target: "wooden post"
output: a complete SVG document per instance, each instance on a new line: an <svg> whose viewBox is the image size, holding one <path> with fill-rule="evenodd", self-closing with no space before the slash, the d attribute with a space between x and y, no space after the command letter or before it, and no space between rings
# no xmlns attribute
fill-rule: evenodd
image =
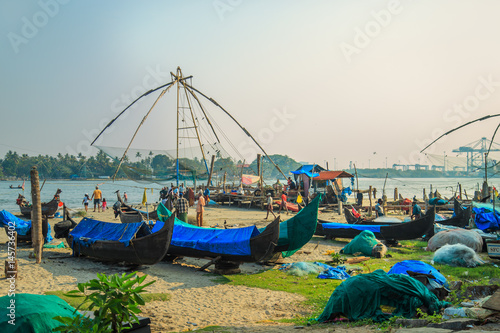
<svg viewBox="0 0 500 333"><path fill-rule="evenodd" d="M432 185L431 183L430 188L429 199L432 199L434 196Z"/></svg>
<svg viewBox="0 0 500 333"><path fill-rule="evenodd" d="M215 159L215 155L212 155L210 169L210 171L207 183L207 188L211 187L210 186L213 172L214 163Z"/></svg>
<svg viewBox="0 0 500 333"><path fill-rule="evenodd" d="M261 154L257 154L257 173L259 177L259 187L262 191L262 171L261 158Z"/></svg>
<svg viewBox="0 0 500 333"><path fill-rule="evenodd" d="M38 172L36 166L32 167L30 174L31 176L32 209L32 242L34 250L36 257L36 263L39 264L41 263L42 251L43 247L42 224L42 216L41 205L40 192L39 179Z"/></svg>
<svg viewBox="0 0 500 333"><path fill-rule="evenodd" d="M227 173L225 170L223 177L223 192L226 193L226 179Z"/></svg>
<svg viewBox="0 0 500 333"><path fill-rule="evenodd" d="M460 200L463 200L462 195L462 187L460 183L459 184L459 194Z"/></svg>
<svg viewBox="0 0 500 333"><path fill-rule="evenodd" d="M425 188L423 188L423 200L426 201L428 200L427 197Z"/></svg>
<svg viewBox="0 0 500 333"><path fill-rule="evenodd" d="M397 201L399 198L398 192L398 188L395 188L394 191L394 201Z"/></svg>
<svg viewBox="0 0 500 333"><path fill-rule="evenodd" d="M368 193L369 199L369 204L368 215L371 216L372 214L372 197L371 199L372 191L372 187L370 184Z"/></svg>

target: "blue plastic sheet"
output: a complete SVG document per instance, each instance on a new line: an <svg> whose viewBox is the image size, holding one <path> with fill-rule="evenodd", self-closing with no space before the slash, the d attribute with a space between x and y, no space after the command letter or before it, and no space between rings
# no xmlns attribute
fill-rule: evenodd
<svg viewBox="0 0 500 333"><path fill-rule="evenodd" d="M498 213L494 213L490 209L482 207L477 208L474 206L473 210L475 214L475 219L474 221L478 229L484 230L488 229L495 230L499 229L500 225L500 216Z"/></svg>
<svg viewBox="0 0 500 333"><path fill-rule="evenodd" d="M362 230L360 231L366 230L370 231L374 233L380 233L380 227L383 226L388 226L386 225L359 225L351 224L339 223L335 223L331 222L333 223L323 223L322 226L325 229L349 229Z"/></svg>
<svg viewBox="0 0 500 333"><path fill-rule="evenodd" d="M97 241L105 240L106 241L119 241L126 245L124 246L129 246L129 242L133 239L137 232L143 224L143 222L131 223L109 223L87 218L84 218L70 233L73 237L73 242L87 247Z"/></svg>
<svg viewBox="0 0 500 333"><path fill-rule="evenodd" d="M0 226L4 227L8 227L8 222L14 222L15 227L15 231L20 235L25 236L29 234L31 230L31 226L32 224L31 220L27 221L21 219L15 216L6 210L2 210L0 213ZM45 240L46 243L50 242L54 239L51 235L51 227L48 223L48 231Z"/></svg>
<svg viewBox="0 0 500 333"><path fill-rule="evenodd" d="M445 277L436 269L432 266L428 264L421 261L413 260L406 260L395 264L389 271L387 274L403 274L408 275L407 271L410 271L418 273L428 274L432 274L435 278L434 280L441 285L448 287L448 283Z"/></svg>
<svg viewBox="0 0 500 333"><path fill-rule="evenodd" d="M26 236L30 231L31 229L31 221L26 221L19 218L15 216L9 212L3 209L0 213L0 225L4 227L8 227L8 222L12 222L14 223L16 232L20 235Z"/></svg>
<svg viewBox="0 0 500 333"><path fill-rule="evenodd" d="M242 256L251 255L250 239L260 234L257 227L253 226L242 228L229 229L203 228L189 225L185 223L180 223L176 220L173 231L171 245L188 248L220 254L233 255L238 255ZM163 222L157 221L152 231L153 233L161 229Z"/></svg>
<svg viewBox="0 0 500 333"><path fill-rule="evenodd" d="M317 262L313 263L324 268L325 270L321 273L319 274L317 278L324 279L337 279L342 280L350 278L350 276L346 271L346 270L345 266L341 266L333 267L323 263Z"/></svg>

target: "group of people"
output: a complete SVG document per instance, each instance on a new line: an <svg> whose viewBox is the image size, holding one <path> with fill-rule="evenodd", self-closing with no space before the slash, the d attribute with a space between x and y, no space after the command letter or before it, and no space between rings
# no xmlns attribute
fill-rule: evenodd
<svg viewBox="0 0 500 333"><path fill-rule="evenodd" d="M203 226L203 221L204 207L209 201L210 192L207 187L204 192L199 191L197 196L192 188L186 187L182 183L179 187L175 187L172 183L170 187L171 188L163 187L160 193L160 199L166 208L174 212L179 220L188 223L188 218L187 218L189 207L195 206L195 202L197 199L196 208L196 222L197 226Z"/></svg>
<svg viewBox="0 0 500 333"><path fill-rule="evenodd" d="M96 186L91 197L90 198L88 193L85 193L82 203L85 207L85 211L88 212L88 208L89 204L93 199L94 208L93 212L96 212L96 208L97 208L97 212L103 211L104 212L107 208L107 204L106 199L102 197L102 191L98 188L100 187Z"/></svg>
<svg viewBox="0 0 500 333"><path fill-rule="evenodd" d="M267 206L267 214L265 219L268 219L270 212L276 219L276 215L274 213L273 209L274 201L272 196L270 192L268 192L267 195L266 208ZM279 205L279 209L278 214L280 214L282 209L286 211L289 215L289 211L287 205L287 195L286 191L282 191L281 198Z"/></svg>

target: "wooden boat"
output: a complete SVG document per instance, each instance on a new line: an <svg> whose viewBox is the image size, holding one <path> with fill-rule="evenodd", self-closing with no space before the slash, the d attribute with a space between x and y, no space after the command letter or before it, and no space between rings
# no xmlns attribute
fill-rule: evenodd
<svg viewBox="0 0 500 333"><path fill-rule="evenodd" d="M434 234L434 224L435 212L434 207L431 207L422 218L409 222L390 225L357 225L337 223L318 223L315 235L325 236L332 238L345 238L352 239L364 230L371 230L379 240L393 241L400 240L407 240L419 238L423 236L429 237Z"/></svg>
<svg viewBox="0 0 500 333"><path fill-rule="evenodd" d="M467 209L464 209L458 200L454 198L454 211L456 216L446 220L440 221L436 221L436 223L463 228L469 225L469 222L471 218L472 212L472 207L469 206Z"/></svg>
<svg viewBox="0 0 500 333"><path fill-rule="evenodd" d="M169 248L172 236L174 222L174 218L170 217L163 225L161 229L154 233L151 233L150 229L144 222L123 224L110 223L92 220L84 218L69 234L67 240L72 249L75 256L87 256L99 259L120 262L137 265L152 265L160 261L166 254ZM93 240L85 237L81 237L74 239L75 235L86 234L85 230L88 226L86 220L95 222L90 223L90 227L94 230L104 229L111 225L114 229L117 225L124 227L122 235L113 234L117 237L120 236L119 240L102 240L104 239ZM122 237L127 232L127 228L134 228L135 232L127 245ZM95 227L91 227L94 223Z"/></svg>
<svg viewBox="0 0 500 333"><path fill-rule="evenodd" d="M486 243L488 256L493 259L500 259L500 240L488 240Z"/></svg>
<svg viewBox="0 0 500 333"><path fill-rule="evenodd" d="M272 256L278 243L280 231L280 225L279 218L277 218L260 232L255 226L251 227L226 229L207 228L192 226L185 223L177 219L175 224L171 243L168 252L168 257L184 257L182 256L210 259L216 259L221 262L255 262L263 260ZM153 231L161 226L163 222L157 221ZM246 251L239 251L243 247ZM169 219L174 218L172 214ZM214 242L214 240L219 240L219 242Z"/></svg>
<svg viewBox="0 0 500 333"><path fill-rule="evenodd" d="M55 214L59 208L60 198L61 189L57 189L56 193L51 201L46 203L42 203L42 215L51 216ZM26 204L25 197L20 194L16 202L19 206L22 214L27 217L31 217L32 204Z"/></svg>
<svg viewBox="0 0 500 333"><path fill-rule="evenodd" d="M321 195L318 195L310 204L305 207L297 214L291 218L280 223L280 236L277 245L274 250L274 253L280 253L284 257L288 257L292 255L306 244L307 244L314 234L316 229L319 203L321 199ZM263 231L264 228L258 230Z"/></svg>
<svg viewBox="0 0 500 333"><path fill-rule="evenodd" d="M121 223L134 223L143 221L148 220L148 216L150 220L158 220L158 216L156 212L156 210L154 210L148 213L147 212L131 208L133 209L131 210L121 210L119 215Z"/></svg>
<svg viewBox="0 0 500 333"><path fill-rule="evenodd" d="M401 221L381 222L377 221L376 222L374 217L372 218L363 218L361 217L357 218L353 215L352 210L346 207L344 207L344 215L346 220L348 224L352 224L371 225L383 225L401 223ZM324 220L319 220L320 222L325 223L329 223L328 221Z"/></svg>

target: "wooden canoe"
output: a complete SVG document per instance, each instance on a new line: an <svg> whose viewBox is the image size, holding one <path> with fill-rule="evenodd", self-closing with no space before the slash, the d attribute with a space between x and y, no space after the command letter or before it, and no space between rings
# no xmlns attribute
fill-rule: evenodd
<svg viewBox="0 0 500 333"><path fill-rule="evenodd" d="M344 238L351 239L355 237L364 230L371 230L379 240L393 241L400 240L407 240L419 238L423 236L429 237L434 234L434 227L435 212L434 207L431 207L422 218L413 221L388 225L357 225L337 223L322 223L318 221L316 232L315 235L325 236L332 238Z"/></svg>
<svg viewBox="0 0 500 333"><path fill-rule="evenodd" d="M279 238L279 230L280 222L278 217L256 236L246 239L242 242L249 243L250 253L242 255L229 254L222 251L201 250L186 246L180 246L182 240L176 232L174 226L174 233L172 241L168 250L168 256L173 257L183 257L181 256L209 259L219 258L218 260L225 262L256 262L270 258L273 254ZM210 237L205 237L206 233L210 233L210 228L193 227L195 233L199 233L199 237L195 237L198 244L203 246L205 242L209 242ZM235 229L227 229L227 231L235 232ZM232 247L229 242L226 247L230 248ZM245 228L237 228L240 229L247 229ZM219 230L224 232L225 230ZM172 218L173 214L169 219Z"/></svg>
<svg viewBox="0 0 500 333"><path fill-rule="evenodd" d="M69 235L67 241L72 248L75 256L86 256L108 261L123 262L135 265L152 265L160 261L166 254L169 248L173 230L174 218L172 217L166 221L161 229L155 233L143 236L139 236L140 230L137 232L137 236L129 241L131 242L127 247L122 241L97 240L88 246L84 246L73 240L73 234L78 228L78 224ZM150 228L144 223L142 223L141 228Z"/></svg>
<svg viewBox="0 0 500 333"><path fill-rule="evenodd" d="M472 212L472 208L470 205L467 209L463 209L463 208L460 202L455 198L454 199L454 211L456 216L446 220L440 221L436 221L436 223L463 228L469 225L469 222L471 218Z"/></svg>
<svg viewBox="0 0 500 333"><path fill-rule="evenodd" d="M42 215L50 216L51 217L56 213L59 208L60 198L59 194L63 191L59 189L58 189L52 200L46 203L42 203ZM31 219L31 215L32 205L30 204L28 205L20 204L18 198L18 204L20 208L20 210L23 216L30 217Z"/></svg>

